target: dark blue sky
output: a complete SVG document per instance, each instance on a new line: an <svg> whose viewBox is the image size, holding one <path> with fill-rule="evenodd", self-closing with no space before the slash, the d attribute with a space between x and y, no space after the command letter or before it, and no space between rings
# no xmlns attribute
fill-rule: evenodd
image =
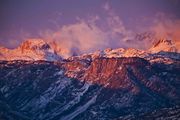
<svg viewBox="0 0 180 120"><path fill-rule="evenodd" d="M51 0L1 0L0 3L0 45L4 45L7 47L12 47L17 46L22 39L22 36L26 36L35 37L39 36L39 32L45 30L54 30L58 27L62 27L64 25L72 24L77 22L77 17L85 20L89 20L89 16L93 16L97 15L101 17L102 19L107 17L106 11L103 8L106 3L108 3L115 14L120 17L124 24L128 29L134 29L138 26L149 25L153 17L159 13L163 13L171 15L177 19L180 19L180 0L108 0ZM16 41L18 42L11 42Z"/></svg>

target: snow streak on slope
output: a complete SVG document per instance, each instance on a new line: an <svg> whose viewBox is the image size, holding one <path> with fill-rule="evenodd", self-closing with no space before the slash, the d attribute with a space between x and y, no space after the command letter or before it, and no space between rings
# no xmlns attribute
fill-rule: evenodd
<svg viewBox="0 0 180 120"><path fill-rule="evenodd" d="M96 102L97 95L96 94L93 98L88 101L87 102L85 105L81 106L78 108L76 109L78 110L76 110L72 113L64 117L62 117L62 120L71 120L83 112L89 108L89 106Z"/></svg>

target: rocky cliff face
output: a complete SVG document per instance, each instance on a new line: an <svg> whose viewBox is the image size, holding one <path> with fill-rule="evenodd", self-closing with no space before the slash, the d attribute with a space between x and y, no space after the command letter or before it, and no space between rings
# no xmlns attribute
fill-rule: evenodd
<svg viewBox="0 0 180 120"><path fill-rule="evenodd" d="M0 119L10 119L15 120L19 119L58 120L81 120L88 119L86 120L97 119L126 119L159 118L153 112L166 108L168 114L173 108L175 118L178 118L179 110L174 108L180 106L180 91L179 87L180 83L180 78L179 74L180 68L180 61L177 59L162 60L158 61L158 55L148 60L142 58L134 57L108 58L100 57L91 60L87 57L77 58L66 60L60 62L30 61L0 61L0 106L1 104L0 115ZM162 115L160 116L165 118L167 117Z"/></svg>
<svg viewBox="0 0 180 120"><path fill-rule="evenodd" d="M148 62L143 59L139 58L98 58L93 61L92 61L91 65L87 71L87 74L86 74L84 79L91 81L91 79L93 83L95 83L100 84L104 86L108 86L112 88L130 87L133 87L133 84L128 84L132 82L128 81L130 80L128 73L131 68L129 67L145 67L147 63Z"/></svg>

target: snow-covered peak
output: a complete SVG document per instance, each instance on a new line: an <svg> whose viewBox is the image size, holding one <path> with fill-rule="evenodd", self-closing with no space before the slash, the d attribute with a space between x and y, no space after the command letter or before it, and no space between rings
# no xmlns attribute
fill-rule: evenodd
<svg viewBox="0 0 180 120"><path fill-rule="evenodd" d="M149 50L151 53L157 53L161 51L168 52L177 52L177 50L175 46L175 45L172 40L164 39L160 39L157 43L152 46Z"/></svg>
<svg viewBox="0 0 180 120"><path fill-rule="evenodd" d="M104 53L104 57L112 58L115 57L120 57L124 54L125 50L126 49L120 48L116 49L106 49L102 52Z"/></svg>
<svg viewBox="0 0 180 120"><path fill-rule="evenodd" d="M51 48L50 47L44 40L40 39L30 39L28 40L27 40L20 45L19 47L22 51L27 50L50 50Z"/></svg>
<svg viewBox="0 0 180 120"><path fill-rule="evenodd" d="M125 57L144 57L148 55L148 53L146 51L132 48L130 48L126 50L123 55Z"/></svg>
<svg viewBox="0 0 180 120"><path fill-rule="evenodd" d="M55 51L50 47L50 45L43 40L41 39L29 39L27 40L21 44L18 48L10 50L11 49L4 48L0 48L1 49L0 54L0 60L43 60L52 61L56 61L61 59L61 57L57 55Z"/></svg>
<svg viewBox="0 0 180 120"><path fill-rule="evenodd" d="M122 48L112 49L109 48L105 49L105 50L93 53L92 56L96 55L96 57L98 52L99 56L104 57L111 58L115 57L113 58L118 57L143 57L148 54L148 53L142 50L135 49L131 48L126 49Z"/></svg>
<svg viewBox="0 0 180 120"><path fill-rule="evenodd" d="M25 41L17 48L15 49L9 49L0 46L0 60L39 60L56 61L62 59L62 58L67 59L83 59L90 60L101 57L111 58L124 57L137 57L146 58L153 55L157 56L159 55L163 56L167 56L171 53L163 54L159 54L163 52L177 52L177 50L174 44L171 40L163 39L160 40L155 44L147 51L131 48L123 49L125 48L118 48L116 49L108 48L104 50L99 50L92 53L87 53L82 55L76 56L72 56L69 58L65 55L67 55L67 51L65 51L62 49L61 49L60 45L54 42L48 43L42 39L29 39ZM172 54L171 57L175 55L173 54Z"/></svg>
<svg viewBox="0 0 180 120"><path fill-rule="evenodd" d="M149 55L149 53L145 51L131 48L126 49L122 48L113 49L109 48L106 49L101 51L101 50L96 51L92 53L86 54L85 54L78 56L70 57L71 60L78 59L84 59L88 60L91 59L91 60L102 57L107 58L112 58L127 57L139 57L143 58Z"/></svg>

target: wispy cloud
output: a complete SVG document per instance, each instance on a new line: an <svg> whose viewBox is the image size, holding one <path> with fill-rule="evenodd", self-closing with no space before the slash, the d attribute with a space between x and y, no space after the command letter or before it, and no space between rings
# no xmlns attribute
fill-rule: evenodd
<svg viewBox="0 0 180 120"><path fill-rule="evenodd" d="M107 14L105 18L101 18L99 15L89 16L87 20L77 17L77 23L66 25L63 26L55 31L47 30L49 31L43 32L42 31L41 36L45 39L49 41L54 41L59 44L59 45L62 50L67 56L71 56L73 54L79 54L83 53L92 52L96 50L103 49L110 47L114 48L115 47L124 47L128 46L126 41L132 39L132 37L133 33L129 30L126 29L120 17L116 15L113 11L113 9L110 9L110 6L107 2L106 4L103 8ZM104 27L99 27L102 26L98 24L104 23Z"/></svg>
<svg viewBox="0 0 180 120"><path fill-rule="evenodd" d="M63 53L64 57L73 56L71 55L92 52L96 50L100 50L104 49L108 47L114 48L121 47L126 47L141 48L145 49L149 47L152 43L154 35L155 34L156 38L158 38L158 39L162 37L173 39L176 41L179 41L180 35L180 20L176 19L171 19L171 17L167 16L164 14L158 14L155 18L151 19L155 22L147 27L145 26L137 26L144 30L141 34L136 35L136 31L133 31L126 28L123 21L120 16L117 15L113 8L109 3L110 2L106 2L102 7L102 11L103 10L105 15L104 16L94 15L89 15L86 19L84 18L76 17L76 22L71 24L67 24L60 27L58 24L53 24L56 25L56 30L48 29L44 30L40 32L40 36L45 40L52 44L50 45L56 45L54 43L58 44L58 48L57 45L56 47L60 53ZM58 23L59 22L53 21L54 23ZM60 17L63 17L62 13Z"/></svg>
<svg viewBox="0 0 180 120"><path fill-rule="evenodd" d="M160 14L157 14L157 16L154 20L154 25L151 26L151 30L155 32L157 37L159 38L162 37L171 39L178 40L180 39L180 19L176 18L174 18L174 17L167 14L162 13L158 13Z"/></svg>
<svg viewBox="0 0 180 120"><path fill-rule="evenodd" d="M54 41L59 44L60 47L64 53L66 53L67 56L70 56L74 54L79 54L89 52L97 49L101 49L108 46L108 43L106 35L102 30L93 23L89 24L82 20L74 24L66 25L65 25L60 29L56 31L47 32L43 34L42 35L43 38L49 42Z"/></svg>
<svg viewBox="0 0 180 120"><path fill-rule="evenodd" d="M177 48L180 48L180 19L174 17L174 16L163 13L159 13L154 20L154 24L150 27L150 31L154 32L156 36L157 39L165 38L173 40L175 43Z"/></svg>
<svg viewBox="0 0 180 120"><path fill-rule="evenodd" d="M105 2L105 4L103 6L104 10L105 10L109 11L111 8L111 7L109 3L110 2Z"/></svg>

